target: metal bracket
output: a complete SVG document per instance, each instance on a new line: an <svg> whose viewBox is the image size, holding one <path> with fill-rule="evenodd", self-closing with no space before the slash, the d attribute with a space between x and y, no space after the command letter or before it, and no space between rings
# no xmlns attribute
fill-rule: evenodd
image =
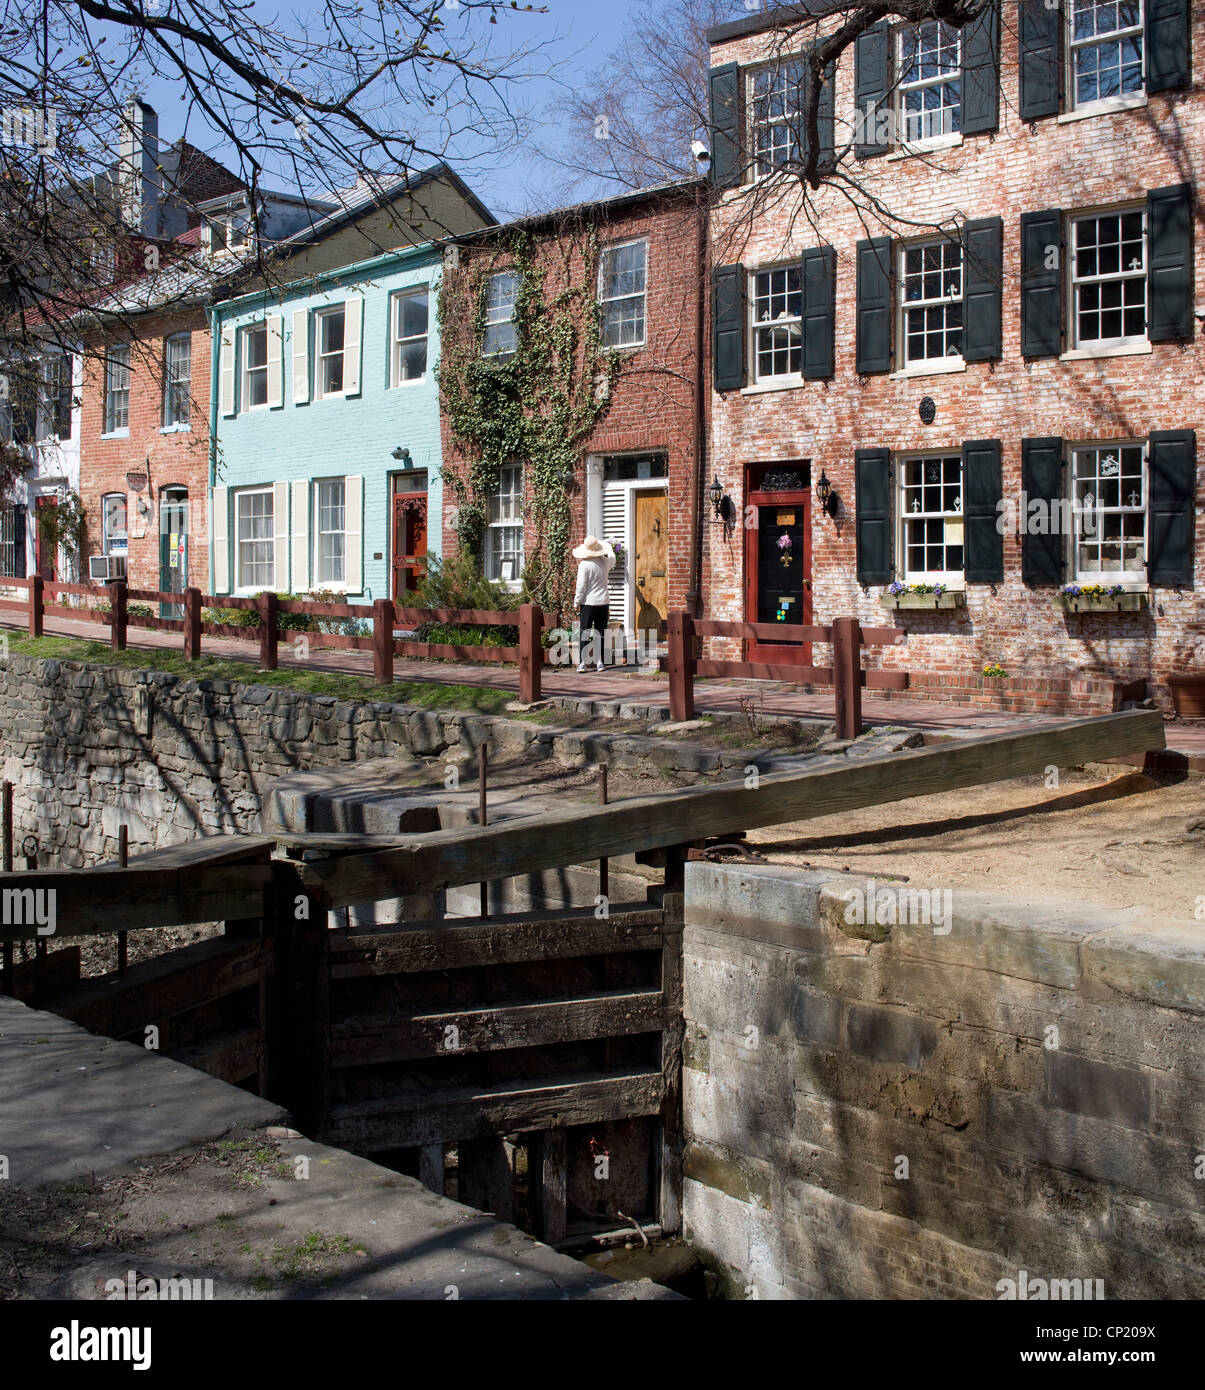
<svg viewBox="0 0 1205 1390"><path fill-rule="evenodd" d="M690 849L686 856L689 861L724 862L730 860L739 860L744 862L767 863L767 858L753 851L745 844L732 842L708 846L703 849Z"/></svg>

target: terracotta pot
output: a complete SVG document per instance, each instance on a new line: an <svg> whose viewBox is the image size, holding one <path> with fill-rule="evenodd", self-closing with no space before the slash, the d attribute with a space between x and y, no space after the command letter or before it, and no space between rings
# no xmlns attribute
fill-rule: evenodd
<svg viewBox="0 0 1205 1390"><path fill-rule="evenodd" d="M1182 674L1168 676L1168 682L1176 714L1184 719L1205 719L1205 674Z"/></svg>

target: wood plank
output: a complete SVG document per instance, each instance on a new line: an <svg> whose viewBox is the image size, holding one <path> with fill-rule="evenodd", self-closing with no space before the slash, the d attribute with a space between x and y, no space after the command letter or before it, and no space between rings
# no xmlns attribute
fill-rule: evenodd
<svg viewBox="0 0 1205 1390"><path fill-rule="evenodd" d="M861 674L861 685L868 688L904 690L909 687L909 672L896 670L874 669L862 669Z"/></svg>
<svg viewBox="0 0 1205 1390"><path fill-rule="evenodd" d="M699 659L695 665L696 675L701 678L705 677L772 680L801 684L818 684L831 685L833 681L833 668L816 666L792 661L783 652L781 661L775 663L723 661L706 659Z"/></svg>
<svg viewBox="0 0 1205 1390"><path fill-rule="evenodd" d="M459 1199L464 1204L492 1215L499 1221L513 1221L515 1209L514 1196L514 1177L502 1135L492 1135L484 1138L461 1141L458 1149Z"/></svg>
<svg viewBox="0 0 1205 1390"><path fill-rule="evenodd" d="M473 626L510 625L519 626L519 610L432 609L413 609L396 607L395 612L395 628L414 627L432 623Z"/></svg>
<svg viewBox="0 0 1205 1390"><path fill-rule="evenodd" d="M14 963L7 991L10 997L20 1000L32 1000L38 997L44 998L79 983L81 952L78 946L48 951L42 961L32 960Z"/></svg>
<svg viewBox="0 0 1205 1390"><path fill-rule="evenodd" d="M567 1136L564 1129L552 1129L541 1134L529 1152L529 1180L533 1188L531 1207L537 1226L537 1232L543 1241L550 1244L565 1239L567 1220Z"/></svg>
<svg viewBox="0 0 1205 1390"><path fill-rule="evenodd" d="M1163 718L1158 711L1131 711L1050 725L1040 730L996 734L866 759L854 765L762 776L754 789L740 780L620 800L603 807L586 805L475 828L470 827L397 838L392 847L297 866L310 892L328 907L536 872L571 859L582 862L764 826L800 821L856 808L1013 778L1054 766L1064 767L1164 746ZM297 836L290 843L304 846L307 837Z"/></svg>
<svg viewBox="0 0 1205 1390"><path fill-rule="evenodd" d="M199 837L138 855L129 860L129 868L177 869L206 864L226 864L246 862L268 862L277 843L271 835L234 834L218 834ZM117 870L118 866L98 866Z"/></svg>
<svg viewBox="0 0 1205 1390"><path fill-rule="evenodd" d="M330 1129L321 1140L362 1152L481 1138L502 1133L554 1128L657 1114L664 1094L660 1073L638 1072L618 1076L566 1078L561 1080L521 1081L486 1089L460 1088L439 1092L419 1092L333 1106ZM407 1098L414 1102L414 1110L402 1109Z"/></svg>
<svg viewBox="0 0 1205 1390"><path fill-rule="evenodd" d="M427 643L395 639L395 654L405 657L459 661L463 660L502 663L518 663L522 650L517 646L468 646L434 643Z"/></svg>
<svg viewBox="0 0 1205 1390"><path fill-rule="evenodd" d="M680 1229L683 1143L682 1126L682 1073L684 1040L682 943L680 938L668 943L662 957L662 984L667 1010L667 1021L661 1037L661 1064L665 1090L660 1116L657 1181L658 1220L666 1232L675 1233Z"/></svg>
<svg viewBox="0 0 1205 1390"><path fill-rule="evenodd" d="M445 1157L443 1144L421 1145L419 1152L419 1169L418 1176L421 1184L441 1196L445 1194Z"/></svg>
<svg viewBox="0 0 1205 1390"><path fill-rule="evenodd" d="M908 632L904 629L889 627L870 627L862 626L860 630L860 641L863 646L896 645L903 644L906 640Z"/></svg>
<svg viewBox="0 0 1205 1390"><path fill-rule="evenodd" d="M831 627L818 625L805 626L781 623L763 623L739 621L694 619L694 630L696 635L740 638L768 642L797 641L806 643L817 642L829 642L831 638Z"/></svg>
<svg viewBox="0 0 1205 1390"><path fill-rule="evenodd" d="M465 1008L434 1013L406 1013L346 1019L330 1026L331 1064L335 1068L556 1044L661 1031L670 1021L666 1001L659 989L633 992L617 991L580 1000L551 1000L505 1007ZM449 1036L455 1038L456 1048L448 1047Z"/></svg>
<svg viewBox="0 0 1205 1390"><path fill-rule="evenodd" d="M165 1054L173 1060L232 1084L257 1074L261 1065L263 1046L260 1030L254 1025L209 1036Z"/></svg>

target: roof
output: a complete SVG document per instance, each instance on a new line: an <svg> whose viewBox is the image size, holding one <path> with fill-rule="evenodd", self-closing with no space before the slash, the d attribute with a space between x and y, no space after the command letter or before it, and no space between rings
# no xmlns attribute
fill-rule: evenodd
<svg viewBox="0 0 1205 1390"><path fill-rule="evenodd" d="M531 214L503 223L494 223L484 228L447 239L456 243L468 242L509 229L533 228L573 214L606 209L618 209L683 193L707 185L706 178L699 177L652 185L606 198L589 200Z"/></svg>
<svg viewBox="0 0 1205 1390"><path fill-rule="evenodd" d="M706 31L705 38L710 46L747 35L777 28L788 28L793 24L808 19L822 18L839 10L848 8L848 0L804 0L804 3L777 7L748 17L714 26Z"/></svg>

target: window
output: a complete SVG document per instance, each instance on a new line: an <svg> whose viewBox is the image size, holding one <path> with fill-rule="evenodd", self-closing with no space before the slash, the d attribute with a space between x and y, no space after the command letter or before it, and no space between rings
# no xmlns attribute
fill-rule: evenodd
<svg viewBox="0 0 1205 1390"><path fill-rule="evenodd" d="M111 434L128 429L129 390L130 382L130 349L128 345L109 349L106 357L105 387L104 433Z"/></svg>
<svg viewBox="0 0 1205 1390"><path fill-rule="evenodd" d="M164 389L163 427L188 427L190 423L191 334L185 333L168 338L165 345Z"/></svg>
<svg viewBox="0 0 1205 1390"><path fill-rule="evenodd" d="M426 374L429 318L429 292L425 289L399 293L394 300L394 320L392 382L395 386L405 382L421 380Z"/></svg>
<svg viewBox="0 0 1205 1390"><path fill-rule="evenodd" d="M799 158L800 98L804 76L802 64L797 60L752 72L749 82L752 145L756 174L761 177L771 174L776 168Z"/></svg>
<svg viewBox="0 0 1205 1390"><path fill-rule="evenodd" d="M521 578L523 563L523 485L521 464L503 465L499 472L499 484L489 494L484 553L484 567L486 579L516 582Z"/></svg>
<svg viewBox="0 0 1205 1390"><path fill-rule="evenodd" d="M267 324L263 323L246 328L243 332L243 409L253 409L266 406L268 401L268 343Z"/></svg>
<svg viewBox="0 0 1205 1390"><path fill-rule="evenodd" d="M1073 513L1076 527L1074 569L1077 580L1088 582L1145 584L1146 445L1138 442L1072 448Z"/></svg>
<svg viewBox="0 0 1205 1390"><path fill-rule="evenodd" d="M8 441L20 445L33 445L38 437L38 417L42 386L37 360L23 359L6 364L5 376L6 434Z"/></svg>
<svg viewBox="0 0 1205 1390"><path fill-rule="evenodd" d="M518 276L510 271L490 275L487 284L485 326L483 354L487 356L500 356L513 354L517 347L517 335L513 321L518 282Z"/></svg>
<svg viewBox="0 0 1205 1390"><path fill-rule="evenodd" d="M600 301L602 309L602 341L609 347L639 346L645 342L647 258L647 244L644 240L603 249L600 262Z"/></svg>
<svg viewBox="0 0 1205 1390"><path fill-rule="evenodd" d="M1136 209L1076 219L1072 221L1072 334L1075 345L1114 346L1146 342L1146 211Z"/></svg>
<svg viewBox="0 0 1205 1390"><path fill-rule="evenodd" d="M907 27L899 32L898 63L900 103L900 127L904 142L912 144L958 133L960 128L961 100L961 70L960 31L943 22L934 20Z"/></svg>
<svg viewBox="0 0 1205 1390"><path fill-rule="evenodd" d="M275 579L274 528L274 497L272 488L237 492L235 500L236 530L236 586L241 589L260 590L273 587Z"/></svg>
<svg viewBox="0 0 1205 1390"><path fill-rule="evenodd" d="M317 528L315 570L318 584L344 585L346 576L345 565L345 480L341 479L320 480L316 485L316 508Z"/></svg>
<svg viewBox="0 0 1205 1390"><path fill-rule="evenodd" d="M102 547L104 555L126 555L128 551L127 510L127 496L123 493L112 493L102 496Z"/></svg>
<svg viewBox="0 0 1205 1390"><path fill-rule="evenodd" d="M1072 104L1077 108L1141 94L1144 90L1143 19L1142 0L1071 0L1069 15L1068 57L1071 70Z"/></svg>
<svg viewBox="0 0 1205 1390"><path fill-rule="evenodd" d="M802 339L802 298L800 269L795 266L754 272L751 302L755 380L760 381L773 378L799 376L801 369Z"/></svg>
<svg viewBox="0 0 1205 1390"><path fill-rule="evenodd" d="M961 357L963 321L962 286L962 249L960 243L942 240L902 247L899 279L901 302L901 338L904 345L904 362L909 364Z"/></svg>
<svg viewBox="0 0 1205 1390"><path fill-rule="evenodd" d="M316 397L323 398L342 395L344 386L345 308L341 306L318 313L316 340L318 357L316 381Z"/></svg>
<svg viewBox="0 0 1205 1390"><path fill-rule="evenodd" d="M58 352L51 352L41 359L41 418L39 426L39 438L56 436L61 440L70 440L72 432L72 358Z"/></svg>
<svg viewBox="0 0 1205 1390"><path fill-rule="evenodd" d="M961 455L906 457L902 462L902 524L906 577L909 582L963 582L963 543L962 466Z"/></svg>

